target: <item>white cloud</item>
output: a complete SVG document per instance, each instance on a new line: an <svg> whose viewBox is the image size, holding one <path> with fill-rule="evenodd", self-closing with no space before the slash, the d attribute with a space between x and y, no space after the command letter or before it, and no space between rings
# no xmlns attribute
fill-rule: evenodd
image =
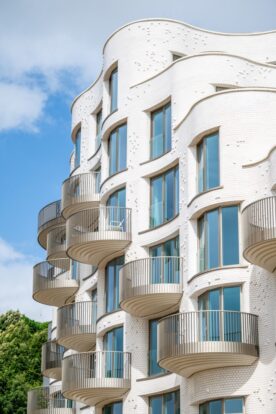
<svg viewBox="0 0 276 414"><path fill-rule="evenodd" d="M0 313L3 313L9 310L19 310L19 311L32 319L39 321L46 321L51 320L51 308L44 305L40 305L32 299L32 272L33 262L32 258L26 256L18 251L12 246L4 240L0 238L0 268L1 290Z"/></svg>

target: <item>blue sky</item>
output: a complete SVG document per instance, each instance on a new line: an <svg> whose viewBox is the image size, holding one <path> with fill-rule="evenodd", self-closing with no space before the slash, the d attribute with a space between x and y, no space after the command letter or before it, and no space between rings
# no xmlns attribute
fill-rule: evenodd
<svg viewBox="0 0 276 414"><path fill-rule="evenodd" d="M12 308L21 310L33 318L44 320L50 318L50 309L31 300L32 265L45 258L44 251L36 244L37 213L43 205L60 198L61 183L69 174L69 157L72 147L70 136L70 104L74 97L93 82L101 67L101 52L104 41L116 29L129 21L150 17L161 17L177 19L210 30L228 32L256 32L276 29L276 2L272 0L199 0L141 1L111 0L98 2L93 0L12 0L1 0L0 6L0 159L2 196L0 206L0 274L2 286L0 297L0 312Z"/></svg>

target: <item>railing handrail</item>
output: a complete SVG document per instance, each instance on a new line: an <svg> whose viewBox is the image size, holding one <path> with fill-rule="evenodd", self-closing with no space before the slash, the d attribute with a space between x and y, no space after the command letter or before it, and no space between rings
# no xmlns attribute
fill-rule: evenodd
<svg viewBox="0 0 276 414"><path fill-rule="evenodd" d="M83 352L75 354L68 355L63 358L63 360L67 359L68 358L80 358L86 355L89 356L89 355L98 354L104 355L109 354L124 355L128 355L129 359L131 356L131 352L125 351L109 351L99 350L97 351L93 351Z"/></svg>
<svg viewBox="0 0 276 414"><path fill-rule="evenodd" d="M75 180L73 179L77 180L79 178L84 177L97 176L101 174L99 171L91 171L91 172L76 174L77 175L72 175L67 178L63 181L62 185L66 183Z"/></svg>
<svg viewBox="0 0 276 414"><path fill-rule="evenodd" d="M61 217L61 199L54 201L49 203L40 209L38 215L38 229L39 229L45 224L59 217ZM53 217L47 220L42 220L42 216L43 212L51 206L54 206L52 205L56 205L56 210L55 208L56 215Z"/></svg>
<svg viewBox="0 0 276 414"><path fill-rule="evenodd" d="M171 315L166 316L159 319L158 323L159 323L164 320L170 319L182 316L183 317L186 315L193 314L208 313L213 313L217 312L224 313L234 313L244 315L249 315L258 319L259 315L248 312L241 311L225 310L196 310L198 311L193 311L181 312Z"/></svg>
<svg viewBox="0 0 276 414"><path fill-rule="evenodd" d="M269 197L265 197L261 199L258 199L250 203L243 208L241 213L243 213L252 206L255 205L263 203L261 202L266 202L266 200L274 199L276 203L276 196L267 196Z"/></svg>
<svg viewBox="0 0 276 414"><path fill-rule="evenodd" d="M77 306L81 306L80 304L89 304L87 303L92 304L90 303L98 305L97 304L97 300L92 299L92 300L83 301L77 302L66 304L62 306L57 309L58 312L65 308L72 306L71 307ZM82 305L84 306L86 305Z"/></svg>
<svg viewBox="0 0 276 414"><path fill-rule="evenodd" d="M62 259L54 259L50 261L43 261L36 264L33 268L34 274L38 277L42 277L49 280L55 280L63 275L67 273L67 279L71 279L70 268L70 259L64 258ZM51 269L55 269L58 273L59 270L59 273L53 275L47 272ZM66 264L66 262L69 266L68 269L65 265L61 267L57 265L62 263Z"/></svg>
<svg viewBox="0 0 276 414"><path fill-rule="evenodd" d="M120 269L121 270L129 265L139 262L146 261L150 261L155 259L159 259L159 260L168 258L171 259L179 259L181 262L183 259L183 257L179 256L157 256L155 257L149 257L137 259L130 261L122 265Z"/></svg>

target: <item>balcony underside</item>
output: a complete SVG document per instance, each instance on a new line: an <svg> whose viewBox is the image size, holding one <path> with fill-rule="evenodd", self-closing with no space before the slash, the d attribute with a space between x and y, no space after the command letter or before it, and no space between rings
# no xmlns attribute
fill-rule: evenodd
<svg viewBox="0 0 276 414"><path fill-rule="evenodd" d="M33 293L33 299L40 303L52 306L60 307L67 303L68 300L76 293L78 289L78 285L77 281L73 280L69 280L65 282L63 281L60 282L60 286L59 287L57 281L53 282L54 286L52 288L49 282L48 288L42 288Z"/></svg>
<svg viewBox="0 0 276 414"><path fill-rule="evenodd" d="M67 259L68 257L66 253L66 249L65 248L61 250L58 250L51 252L47 256L46 260L49 262L54 264L53 261L57 259Z"/></svg>
<svg viewBox="0 0 276 414"><path fill-rule="evenodd" d="M267 240L254 244L247 248L244 252L244 256L246 260L253 264L261 267L267 270L272 273L276 271L276 239L270 239L272 240Z"/></svg>
<svg viewBox="0 0 276 414"><path fill-rule="evenodd" d="M73 202L67 206L62 210L62 214L65 219L66 219L75 213L76 213L83 210L99 207L100 200L100 196L99 194L95 194L92 196L94 197L89 200L85 202Z"/></svg>
<svg viewBox="0 0 276 414"><path fill-rule="evenodd" d="M93 349L96 343L96 328L94 333L87 333L83 332L75 333L61 334L57 339L58 344L64 346L65 348L74 350L80 352L85 352L89 351Z"/></svg>
<svg viewBox="0 0 276 414"><path fill-rule="evenodd" d="M128 246L130 242L128 235L125 233L119 233L120 237L118 236L118 232L109 232L105 232L103 237L100 232L94 234L94 236L90 241L86 241L82 243L81 238L75 243L68 247L67 252L68 256L74 260L78 261L82 263L94 265L98 265L104 258L111 255L124 250Z"/></svg>
<svg viewBox="0 0 276 414"><path fill-rule="evenodd" d="M258 351L257 346L245 344L238 342L208 342L192 343L178 346L178 355L165 357L159 361L159 365L163 368L182 376L188 377L197 372L216 368L232 366L241 366L252 365L258 357Z"/></svg>
<svg viewBox="0 0 276 414"><path fill-rule="evenodd" d="M61 367L54 367L50 368L47 368L42 371L43 376L54 379L59 380L61 380L62 376L62 371Z"/></svg>
<svg viewBox="0 0 276 414"><path fill-rule="evenodd" d="M157 285L146 286L142 286L132 289L132 296L123 300L120 304L122 309L134 316L145 318L159 317L167 315L178 310L182 293L179 285L173 284L155 284Z"/></svg>
<svg viewBox="0 0 276 414"><path fill-rule="evenodd" d="M75 386L75 388L68 390L62 389L63 394L66 398L80 402L88 405L93 406L102 402L120 398L130 389L130 381L128 380L113 378L105 378L103 379L87 379L85 385L81 387Z"/></svg>

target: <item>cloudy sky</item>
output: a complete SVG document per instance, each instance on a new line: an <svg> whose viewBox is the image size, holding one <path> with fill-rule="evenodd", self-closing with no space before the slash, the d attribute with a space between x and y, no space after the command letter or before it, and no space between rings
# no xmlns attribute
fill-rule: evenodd
<svg viewBox="0 0 276 414"><path fill-rule="evenodd" d="M70 138L70 104L74 96L93 82L101 67L101 52L104 41L117 28L130 21L150 17L161 17L182 20L190 24L215 31L238 32L266 31L276 29L276 0L157 0L140 0L136 2L129 0L0 0L0 179L2 191L0 207L0 313L9 309L18 309L36 320L49 320L51 315L49 307L35 303L31 298L32 282L32 267L36 262L44 260L45 254L36 242L37 213L42 206L60 197L60 185L69 173L69 155L72 149Z"/></svg>

